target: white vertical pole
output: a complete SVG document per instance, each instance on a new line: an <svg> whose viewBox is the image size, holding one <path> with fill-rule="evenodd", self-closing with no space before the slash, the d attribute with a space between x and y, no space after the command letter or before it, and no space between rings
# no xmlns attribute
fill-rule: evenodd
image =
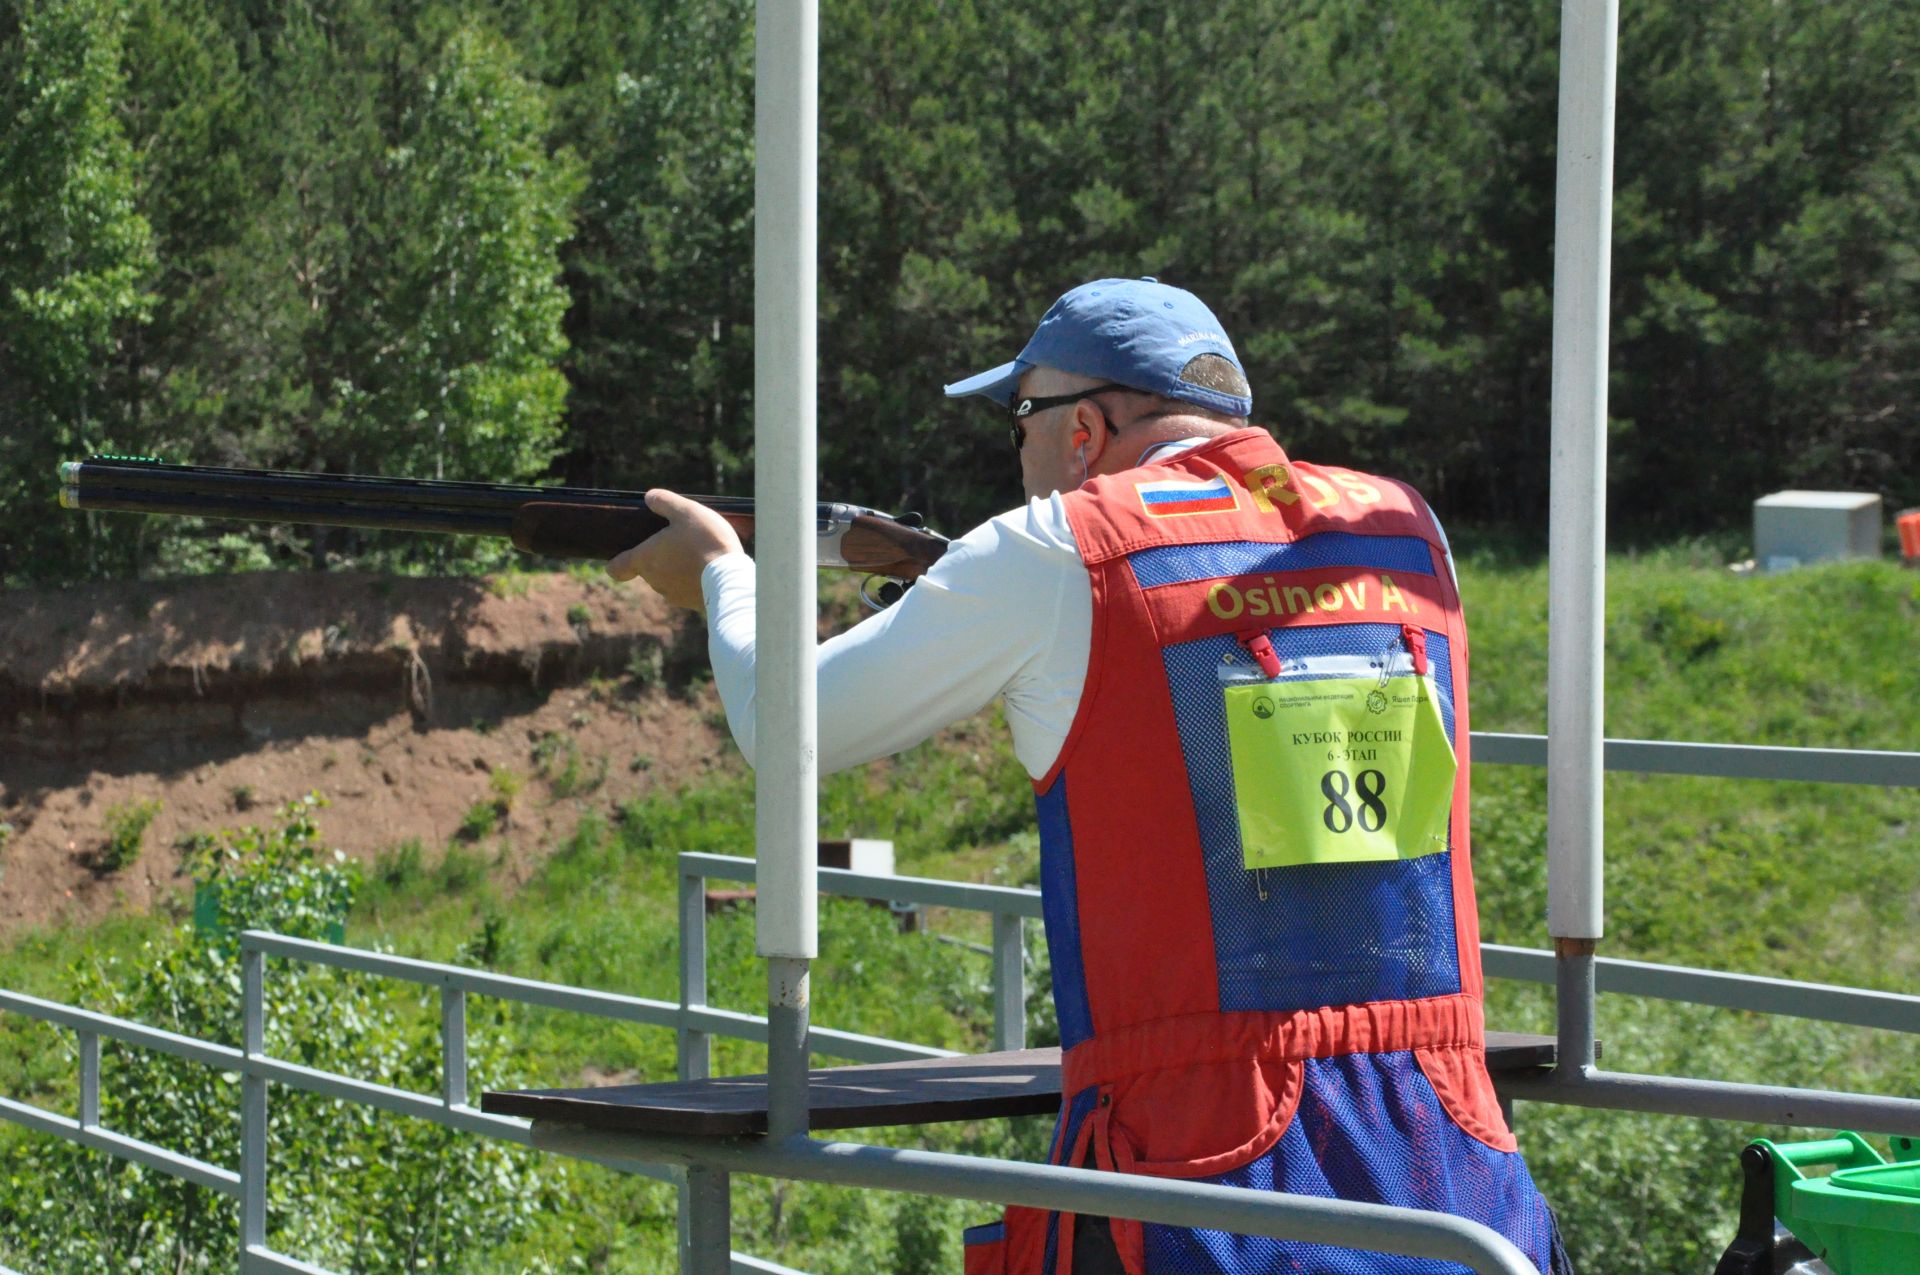
<svg viewBox="0 0 1920 1275"><path fill-rule="evenodd" d="M1604 921L1604 848L1603 801L1607 399L1612 175L1618 0L1563 0L1557 168L1551 424L1548 739L1549 930L1555 941L1558 1067L1569 1074L1588 1075L1595 1065L1594 960Z"/></svg>
<svg viewBox="0 0 1920 1275"><path fill-rule="evenodd" d="M775 1136L806 1131L808 961L817 954L816 480L815 457L818 0L759 0L756 12L755 381L756 530L758 579L756 770L757 776L758 952L769 960L769 1124Z"/></svg>
<svg viewBox="0 0 1920 1275"><path fill-rule="evenodd" d="M1603 934L1603 790L1606 437L1610 253L1617 0L1564 0L1562 9L1552 359L1548 761L1549 929L1556 940L1595 941Z"/></svg>

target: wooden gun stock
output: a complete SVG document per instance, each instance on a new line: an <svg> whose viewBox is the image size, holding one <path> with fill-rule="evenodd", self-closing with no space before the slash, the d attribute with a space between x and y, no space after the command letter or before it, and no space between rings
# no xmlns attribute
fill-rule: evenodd
<svg viewBox="0 0 1920 1275"><path fill-rule="evenodd" d="M510 539L522 551L552 557L608 560L667 526L665 519L646 508L621 508L573 502L528 502L514 511ZM839 538L838 562L822 562L866 574L879 575L902 581L917 580L945 553L948 541L879 514L856 513ZM744 539L752 536L754 524L751 514L722 513Z"/></svg>

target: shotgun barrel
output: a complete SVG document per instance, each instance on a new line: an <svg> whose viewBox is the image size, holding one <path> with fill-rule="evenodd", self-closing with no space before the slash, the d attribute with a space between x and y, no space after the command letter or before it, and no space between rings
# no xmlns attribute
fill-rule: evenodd
<svg viewBox="0 0 1920 1275"><path fill-rule="evenodd" d="M616 489L542 486L178 465L146 457L99 456L60 465L60 505L66 509L199 517L243 521L486 536L510 539L521 550L549 557L607 560L665 527L666 521L646 507L643 492ZM817 505L818 563L910 583L945 553L947 540L917 525L917 521L835 501ZM691 496L722 514L745 535L753 530L753 501L740 497Z"/></svg>

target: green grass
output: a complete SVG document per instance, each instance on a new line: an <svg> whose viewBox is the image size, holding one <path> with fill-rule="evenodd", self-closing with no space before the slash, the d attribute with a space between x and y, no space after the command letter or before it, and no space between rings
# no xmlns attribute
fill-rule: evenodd
<svg viewBox="0 0 1920 1275"><path fill-rule="evenodd" d="M1605 779L1606 935L1601 954L1899 991L1920 983L1920 945L1911 938L1920 901L1920 793L1905 789L1612 774ZM1911 706L1920 702L1920 577L1885 563L1837 564L1773 576L1735 576L1686 548L1610 564L1607 613L1607 734L1617 737L1910 751L1917 745ZM1732 1235L1738 1191L1737 1152L1750 1136L1812 1137L1812 1133L1524 1104L1516 1124L1532 1169L1565 1221L1577 1266L1589 1270L1709 1270ZM1920 1042L1914 1038L1607 996L1597 1009L1609 1069L1906 1095L1920 1066ZM1474 646L1474 728L1538 733L1545 729L1546 570L1541 564L1485 563L1466 558L1461 579ZM1475 870L1485 939L1546 946L1545 773L1537 768L1481 765L1474 769ZM1511 1030L1552 1031L1552 997L1543 987L1490 984L1489 1023Z"/></svg>
<svg viewBox="0 0 1920 1275"><path fill-rule="evenodd" d="M1607 778L1608 954L1907 991L1920 975L1920 945L1910 939L1920 895L1920 795L1911 790L1619 775ZM1612 563L1608 615L1608 732L1616 736L1885 749L1915 748L1912 706L1920 702L1920 577L1880 563L1818 568L1772 577L1735 577L1685 548ZM349 926L349 943L668 1000L677 996L674 855L689 850L746 855L752 846L752 777L731 766L708 783L626 804L611 821L589 820L518 890L505 889L484 846L396 846L376 858ZM1732 1232L1739 1146L1752 1131L1723 1124L1526 1105L1518 1126L1536 1176L1560 1209L1583 1270L1707 1269ZM826 779L820 797L822 834L892 837L902 873L1031 885L1038 876L1030 790L991 713L891 761ZM1600 1030L1612 1068L1908 1093L1920 1054L1908 1039L1609 997L1601 1002ZM961 1049L988 1047L988 959L961 947L894 933L881 910L824 899L814 989L816 1023ZM813 1272L954 1269L958 1226L988 1217L984 1206L741 1179L735 1189L737 1247ZM508 1250L474 1257L472 1272L523 1271L535 1256L610 1273L672 1269L673 1202L662 1187L575 1165L539 1225ZM1474 728L1539 732L1545 726L1545 571L1538 563L1465 555L1461 573L1474 643ZM1545 776L1535 768L1481 765L1475 769L1475 867L1487 939L1545 946ZM587 1076L670 1077L675 1057L669 1032L475 1000L474 1031L508 1059L501 1083L568 1084ZM74 968L137 959L143 943L165 941L169 917L122 916L83 930L29 932L0 947L0 986L62 999ZM0 1091L71 1104L71 1041L9 1022L0 1031ZM710 1000L719 1006L758 1011L766 995L748 907L710 918ZM1037 1158L1049 1123L1032 1120L928 1130L862 1131L860 1138ZM1489 1020L1511 1030L1549 1030L1552 1001L1543 988L1493 984ZM539 759L542 774L585 786L593 779L556 734ZM721 1073L761 1069L759 1046L717 1041L714 1062ZM377 993L406 1015L433 1016L430 997L384 983ZM981 941L985 919L935 911L933 930ZM316 1062L367 1075L343 1047L316 1041Z"/></svg>
<svg viewBox="0 0 1920 1275"><path fill-rule="evenodd" d="M1611 774L1605 779L1608 953L1874 987L1912 987L1917 947L1905 941L1920 888L1920 805L1911 789ZM1920 577L1885 563L1845 564L1755 578L1658 558L1613 563L1608 594L1607 732L1610 736L1808 747L1910 750L1916 746L1910 706L1920 702ZM1545 725L1545 566L1486 571L1467 561L1461 575L1474 647L1473 726L1477 730L1542 732ZM1545 941L1545 775L1536 768L1481 765L1474 770L1474 830L1483 926L1490 940L1541 945Z"/></svg>

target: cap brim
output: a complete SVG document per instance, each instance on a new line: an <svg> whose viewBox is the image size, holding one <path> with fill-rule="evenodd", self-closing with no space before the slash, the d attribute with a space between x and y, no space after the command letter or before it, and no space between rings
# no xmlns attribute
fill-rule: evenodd
<svg viewBox="0 0 1920 1275"><path fill-rule="evenodd" d="M1019 378L1034 365L1016 359L998 367L944 387L946 396L952 398L979 395L987 397L1004 406L1010 403L1017 389Z"/></svg>

